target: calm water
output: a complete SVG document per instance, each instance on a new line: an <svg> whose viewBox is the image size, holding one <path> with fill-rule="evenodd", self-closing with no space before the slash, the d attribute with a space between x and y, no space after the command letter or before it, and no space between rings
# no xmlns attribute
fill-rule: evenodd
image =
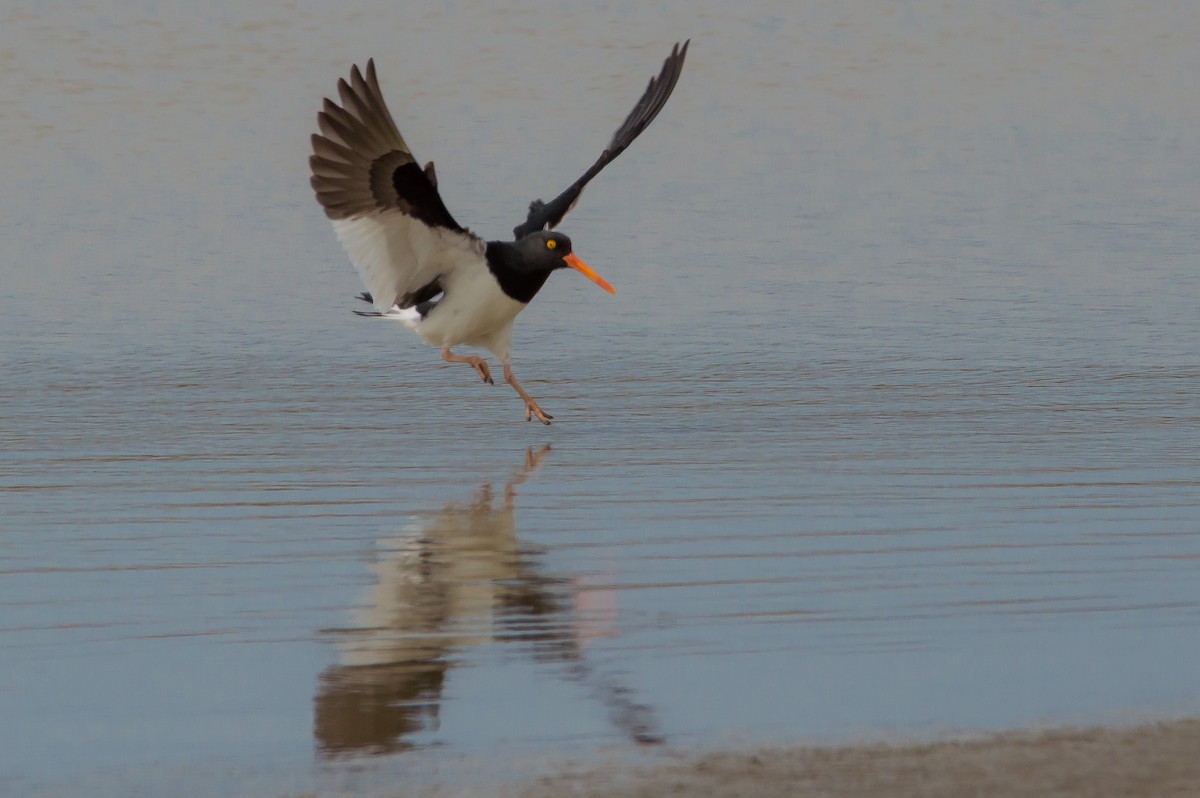
<svg viewBox="0 0 1200 798"><path fill-rule="evenodd" d="M598 5L583 11L527 2L519 12L420 11L385 2L346 9L306 3L84 4L63 12L0 9L0 117L4 121L0 330L0 773L10 794L279 795L317 789L381 795L473 767L485 774L548 757L690 749L747 740L783 742L1148 716L1200 711L1194 665L1200 655L1200 200L1200 9L1188 4L821 2L805 3ZM484 386L403 331L351 315L359 283L307 187L307 140L320 102L351 63L375 55L385 94L418 158L436 160L443 195L458 218L490 238L507 234L531 197L554 195L590 163L677 38L694 39L678 92L651 130L591 186L563 229L618 295L559 274L517 324L515 371L557 422L526 425L511 390Z"/></svg>

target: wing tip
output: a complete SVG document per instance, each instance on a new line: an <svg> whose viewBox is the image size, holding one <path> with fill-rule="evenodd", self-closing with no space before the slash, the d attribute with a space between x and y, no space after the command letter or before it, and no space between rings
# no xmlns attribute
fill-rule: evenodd
<svg viewBox="0 0 1200 798"><path fill-rule="evenodd" d="M650 78L642 95L633 109L615 132L598 160L582 177L548 204L538 200L531 202L526 220L512 229L514 238L519 240L535 231L555 228L573 207L584 187L595 175L622 152L651 124L667 103L682 72L682 66L691 42L691 37L681 42L674 43L671 53L665 60L659 74Z"/></svg>

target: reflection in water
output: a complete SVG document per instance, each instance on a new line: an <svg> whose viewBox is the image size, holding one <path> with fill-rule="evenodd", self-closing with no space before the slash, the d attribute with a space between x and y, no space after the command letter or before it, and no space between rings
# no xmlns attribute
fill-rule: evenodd
<svg viewBox="0 0 1200 798"><path fill-rule="evenodd" d="M447 675L463 648L494 642L516 643L540 662L559 665L555 672L587 685L609 711L614 725L639 744L660 742L651 708L633 701L631 690L597 673L583 658L586 640L611 633L615 606L610 593L546 574L540 563L540 549L518 543L513 518L515 490L537 467L551 447L527 450L524 463L507 482L501 506L496 510L490 484L483 484L472 501L447 505L440 513L417 525L406 527L400 536L380 543L381 558L373 568L376 576L351 629L339 630L340 663L320 675L314 713L314 734L319 752L328 757L350 754L384 754L413 748L406 735L437 728L439 707Z"/></svg>

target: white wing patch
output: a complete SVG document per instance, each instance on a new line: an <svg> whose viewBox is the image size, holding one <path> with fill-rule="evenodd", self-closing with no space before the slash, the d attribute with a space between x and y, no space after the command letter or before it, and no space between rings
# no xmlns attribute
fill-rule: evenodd
<svg viewBox="0 0 1200 798"><path fill-rule="evenodd" d="M372 297L375 308L384 314L406 294L416 291L440 277L445 281L461 270L487 270L485 258L486 244L474 235L441 228L431 227L397 210L388 210L333 222L336 233Z"/></svg>

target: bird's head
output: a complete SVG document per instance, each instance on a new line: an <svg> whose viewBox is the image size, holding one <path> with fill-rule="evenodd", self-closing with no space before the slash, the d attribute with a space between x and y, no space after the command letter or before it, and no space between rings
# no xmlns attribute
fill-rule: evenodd
<svg viewBox="0 0 1200 798"><path fill-rule="evenodd" d="M573 254L571 240L566 236L552 231L541 231L526 236L517 242L517 246L527 267L537 271L551 271L562 268L570 268L579 272L611 294L615 294L613 287Z"/></svg>

